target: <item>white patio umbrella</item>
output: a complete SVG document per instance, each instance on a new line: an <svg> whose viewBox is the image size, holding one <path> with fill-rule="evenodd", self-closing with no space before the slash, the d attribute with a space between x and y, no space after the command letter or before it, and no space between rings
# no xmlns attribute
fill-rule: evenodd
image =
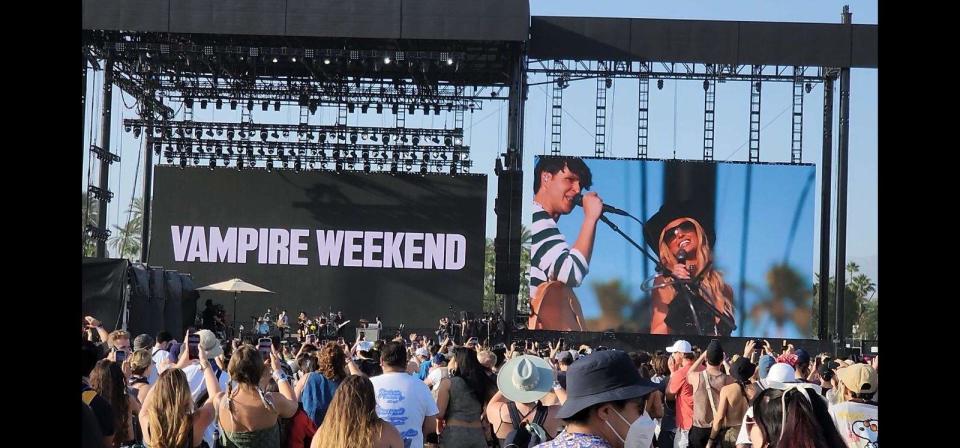
<svg viewBox="0 0 960 448"><path fill-rule="evenodd" d="M196 290L234 292L233 329L235 333L237 330L237 314L236 314L238 295L242 292L274 293L273 292L258 286L249 283L238 278L234 278L229 280L205 286Z"/></svg>

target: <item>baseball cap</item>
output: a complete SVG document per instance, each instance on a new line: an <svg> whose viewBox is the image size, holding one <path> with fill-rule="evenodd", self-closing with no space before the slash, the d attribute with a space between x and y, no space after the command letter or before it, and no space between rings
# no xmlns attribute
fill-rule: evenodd
<svg viewBox="0 0 960 448"><path fill-rule="evenodd" d="M852 392L857 393L871 393L876 392L877 388L878 377L876 372L873 368L866 364L858 364L860 363L842 368L837 371L837 376L840 382Z"/></svg>
<svg viewBox="0 0 960 448"><path fill-rule="evenodd" d="M691 353L693 352L691 344L685 340L678 340L671 346L666 348L666 352L673 353L677 352L682 353Z"/></svg>

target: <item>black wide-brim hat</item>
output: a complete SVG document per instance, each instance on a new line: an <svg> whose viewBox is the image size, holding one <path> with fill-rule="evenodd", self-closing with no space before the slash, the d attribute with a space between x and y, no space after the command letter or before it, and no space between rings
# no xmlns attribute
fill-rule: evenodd
<svg viewBox="0 0 960 448"><path fill-rule="evenodd" d="M556 415L562 419L569 418L582 410L594 405L610 402L640 398L658 389L656 384L642 378L626 353L618 350L604 350L582 357L572 363L567 372L567 398Z"/></svg>
<svg viewBox="0 0 960 448"><path fill-rule="evenodd" d="M652 216L648 219L644 226L644 235L646 243L659 256L659 237L665 226L677 218L691 218L697 221L704 230L710 247L713 248L715 241L714 219L706 202L697 200L687 200L679 202L666 203Z"/></svg>

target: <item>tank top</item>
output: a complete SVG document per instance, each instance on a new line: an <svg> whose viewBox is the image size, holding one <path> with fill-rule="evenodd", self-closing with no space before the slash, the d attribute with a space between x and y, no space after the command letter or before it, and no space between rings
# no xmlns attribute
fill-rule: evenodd
<svg viewBox="0 0 960 448"><path fill-rule="evenodd" d="M719 396L720 390L727 382L728 375L722 373L715 376L708 375L705 370L700 372L700 380L697 387L694 392L694 405L693 426L701 428L711 428L713 423L714 409L719 408Z"/></svg>

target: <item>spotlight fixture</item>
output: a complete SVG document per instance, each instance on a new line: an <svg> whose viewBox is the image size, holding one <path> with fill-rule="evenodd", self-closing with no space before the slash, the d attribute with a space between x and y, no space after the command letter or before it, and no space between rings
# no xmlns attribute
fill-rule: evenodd
<svg viewBox="0 0 960 448"><path fill-rule="evenodd" d="M454 62L452 58L447 58L446 62L448 66L454 64Z"/></svg>
<svg viewBox="0 0 960 448"><path fill-rule="evenodd" d="M809 94L812 90L812 84L808 82L809 83L806 83L804 88L806 93L808 93Z"/></svg>
<svg viewBox="0 0 960 448"><path fill-rule="evenodd" d="M269 107L269 101L263 101L261 105L262 111L267 111Z"/></svg>
<svg viewBox="0 0 960 448"><path fill-rule="evenodd" d="M223 100L221 99L217 99L215 103L215 106L217 110L223 109L222 108L223 104Z"/></svg>
<svg viewBox="0 0 960 448"><path fill-rule="evenodd" d="M705 79L703 82L703 87L704 91L708 91L710 86L710 81Z"/></svg>
<svg viewBox="0 0 960 448"><path fill-rule="evenodd" d="M201 109L206 109L208 105L208 100L204 99L203 98L200 102Z"/></svg>
<svg viewBox="0 0 960 448"><path fill-rule="evenodd" d="M274 102L274 111L279 111L281 106L279 99Z"/></svg>
<svg viewBox="0 0 960 448"><path fill-rule="evenodd" d="M611 78L606 78L605 81L605 87L608 89L612 87L613 82Z"/></svg>
<svg viewBox="0 0 960 448"><path fill-rule="evenodd" d="M383 61L385 65L386 64L389 65L392 61L390 57L384 57Z"/></svg>
<svg viewBox="0 0 960 448"><path fill-rule="evenodd" d="M658 79L657 82L657 86L658 90L662 90L664 85L664 83L663 79Z"/></svg>
<svg viewBox="0 0 960 448"><path fill-rule="evenodd" d="M329 65L331 62L332 61L328 58L324 58L323 60L323 64L325 65Z"/></svg>

